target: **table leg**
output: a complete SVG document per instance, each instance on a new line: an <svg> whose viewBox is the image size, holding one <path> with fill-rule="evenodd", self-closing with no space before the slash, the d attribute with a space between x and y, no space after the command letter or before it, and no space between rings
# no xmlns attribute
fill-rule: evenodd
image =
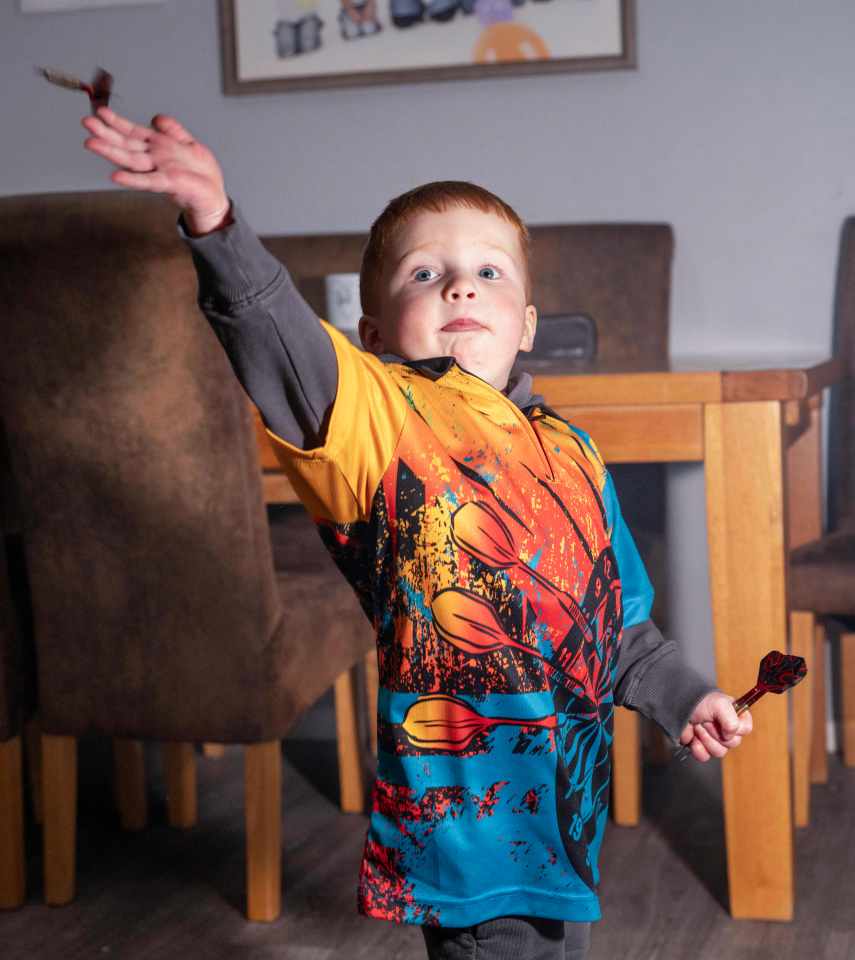
<svg viewBox="0 0 855 960"><path fill-rule="evenodd" d="M718 682L724 690L736 695L755 684L759 661L770 649L787 649L782 422L780 403L772 402L709 404L705 409L705 460L712 610ZM755 732L723 762L723 792L730 907L733 917L788 920L793 916L793 829L786 697L768 697L755 709Z"/></svg>

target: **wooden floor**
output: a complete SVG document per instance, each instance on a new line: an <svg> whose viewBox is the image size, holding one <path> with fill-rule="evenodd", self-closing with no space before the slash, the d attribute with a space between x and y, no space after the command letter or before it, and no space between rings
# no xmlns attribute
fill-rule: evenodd
<svg viewBox="0 0 855 960"><path fill-rule="evenodd" d="M243 881L242 768L240 749L231 747L222 760L200 760L200 825L184 832L166 828L156 750L150 752L151 826L140 834L121 833L112 809L108 744L93 740L82 745L77 900L63 909L42 906L38 833L30 828L29 902L22 909L0 914L0 956L5 960L73 960L80 958L120 958L124 960L235 960L325 960L329 958L423 958L420 931L360 918L355 911L355 883L365 828L363 817L341 815L335 805L334 744L321 741L287 742L283 798L285 911L278 923L248 925L242 917ZM677 764L645 771L645 822L636 830L609 826L603 852L603 921L595 926L590 960L855 960L855 771L832 762L830 784L813 790L814 825L797 836L797 912L793 924L730 921L725 911L725 882L718 765Z"/></svg>

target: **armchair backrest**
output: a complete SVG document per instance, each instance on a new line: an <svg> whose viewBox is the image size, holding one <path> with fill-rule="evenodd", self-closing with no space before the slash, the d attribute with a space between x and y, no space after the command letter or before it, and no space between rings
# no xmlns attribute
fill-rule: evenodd
<svg viewBox="0 0 855 960"><path fill-rule="evenodd" d="M250 702L263 728L265 687L272 677L270 639L281 620L255 444L247 403L210 328L196 306L196 281L190 258L177 234L175 211L165 201L139 194L112 191L0 198L0 291L4 304L4 349L0 354L0 394L15 479L23 504L27 560L39 661L40 709L45 731L78 735L90 731L171 739L215 738L215 728L247 724L240 711Z"/></svg>
<svg viewBox="0 0 855 960"><path fill-rule="evenodd" d="M533 300L541 315L580 312L591 316L597 327L599 358L639 366L661 364L667 359L672 258L674 249L673 231L669 224L627 223L579 224L532 226L532 272ZM263 238L266 246L287 266L302 294L319 316L326 316L324 277L329 273L358 272L367 235L354 233L298 236L270 236Z"/></svg>

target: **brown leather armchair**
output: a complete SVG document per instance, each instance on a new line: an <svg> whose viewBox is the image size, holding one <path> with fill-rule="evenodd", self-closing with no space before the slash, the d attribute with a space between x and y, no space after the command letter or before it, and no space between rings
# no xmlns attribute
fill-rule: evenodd
<svg viewBox="0 0 855 960"><path fill-rule="evenodd" d="M27 503L26 558L33 599L43 750L46 900L55 904L71 900L74 890L75 738L91 732L115 737L119 789L127 821L139 826L140 739L172 742L167 764L174 821L193 822L192 755L184 744L202 741L246 744L248 916L271 920L280 912L280 740L306 708L337 679L339 726L349 730L349 770L360 772L350 671L373 645L373 634L348 586L334 569L306 517L281 516L271 536L263 501L258 455L247 404L224 355L196 305L195 274L177 233L175 211L165 202L145 195L111 192L13 197L0 200L0 288L5 302L5 349L0 356L0 391L16 483Z"/></svg>

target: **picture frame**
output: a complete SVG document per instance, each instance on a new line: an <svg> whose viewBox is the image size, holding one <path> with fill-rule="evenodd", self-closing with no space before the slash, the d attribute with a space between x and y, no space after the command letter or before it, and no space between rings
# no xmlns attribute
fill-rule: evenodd
<svg viewBox="0 0 855 960"><path fill-rule="evenodd" d="M444 81L576 71L631 69L636 68L635 0L219 0L223 87L226 96L368 85Z"/></svg>
<svg viewBox="0 0 855 960"><path fill-rule="evenodd" d="M85 11L122 6L138 6L160 4L165 0L19 0L20 11L25 14L34 14Z"/></svg>

